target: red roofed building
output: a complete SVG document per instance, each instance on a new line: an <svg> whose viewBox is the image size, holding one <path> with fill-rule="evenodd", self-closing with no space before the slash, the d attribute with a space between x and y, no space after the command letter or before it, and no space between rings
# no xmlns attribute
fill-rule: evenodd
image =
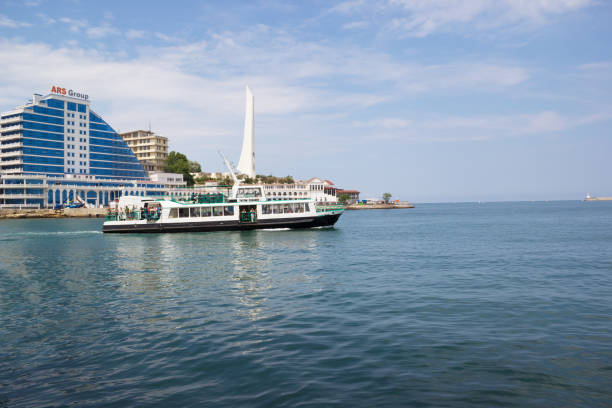
<svg viewBox="0 0 612 408"><path fill-rule="evenodd" d="M351 204L355 203L360 200L359 199L359 194L361 193L357 190L338 189L337 188L336 193L338 197L346 193L349 197L348 203Z"/></svg>

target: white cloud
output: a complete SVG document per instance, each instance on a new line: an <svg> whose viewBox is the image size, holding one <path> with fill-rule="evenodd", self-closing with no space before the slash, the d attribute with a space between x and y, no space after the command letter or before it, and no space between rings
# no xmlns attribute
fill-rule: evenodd
<svg viewBox="0 0 612 408"><path fill-rule="evenodd" d="M106 37L110 35L115 35L119 34L119 30L113 26L108 23L103 23L102 25L91 27L86 30L86 34L91 38L97 39Z"/></svg>
<svg viewBox="0 0 612 408"><path fill-rule="evenodd" d="M9 109L22 102L32 92L44 92L53 84L84 91L90 95L93 109L102 114L118 131L146 126L151 121L154 130L171 138L173 149L191 151L197 160L209 154L215 161L215 148L220 147L230 155L239 148L244 106L243 86L248 84L256 95L257 129L259 143L267 143L267 151L279 154L289 134L293 153L284 153L288 161L292 154L320 155L320 143L325 142L328 152L345 150L347 140L340 135L353 129L363 132L373 131L378 127L386 130L377 139L402 139L404 132L423 128L415 125L420 119L376 114L378 104L397 105L423 94L428 96L462 90L490 92L522 84L530 74L519 66L481 61L464 61L427 65L399 60L394 56L377 51L300 41L279 31L255 28L247 32L216 34L202 41L162 47L141 46L134 55L80 48L74 42L67 48L0 38L0 60L9 62L0 66L0 77L7 79L0 85L0 107ZM350 127L355 119L352 112L366 112L358 128ZM77 20L62 21L83 31Z"/></svg>
<svg viewBox="0 0 612 408"><path fill-rule="evenodd" d="M59 19L60 22L65 24L69 26L70 31L75 32L80 32L81 29L87 26L87 22L82 20L77 20L66 17L63 17Z"/></svg>
<svg viewBox="0 0 612 408"><path fill-rule="evenodd" d="M416 141L440 141L487 140L523 136L553 135L563 133L582 126L612 120L612 114L605 112L587 115L563 115L555 111L543 111L535 113L520 114L477 116L437 116L410 120L406 120L410 133L406 133L405 129L399 127L392 129L384 126L384 122L371 121L367 125L373 125L374 131L366 133L365 139L379 138L380 130L389 140L394 134L397 139L402 138Z"/></svg>
<svg viewBox="0 0 612 408"><path fill-rule="evenodd" d="M129 29L125 34L126 38L131 39L141 39L145 37L146 33L145 31L141 30Z"/></svg>
<svg viewBox="0 0 612 408"><path fill-rule="evenodd" d="M27 6L32 7L36 7L40 5L45 1L43 0L27 0L23 3Z"/></svg>
<svg viewBox="0 0 612 408"><path fill-rule="evenodd" d="M37 15L44 23L49 24L54 24L58 21L57 20L42 13L37 13Z"/></svg>
<svg viewBox="0 0 612 408"><path fill-rule="evenodd" d="M70 50L37 44L2 42L0 46L9 63L0 69L3 78L14 78L15 83L27 83L45 73L49 79L81 83L89 89L91 94L111 99L116 90L104 85L98 90L100 82L121 84L122 94L121 99L130 103L142 98L159 103L178 103L188 99L201 108L210 110L209 100L201 95L237 95L245 83L258 88L258 109L261 113L284 115L294 112L316 112L331 107L366 107L424 92L447 91L454 88L485 89L513 86L524 81L529 76L523 68L482 62L462 62L436 65L402 64L385 54L351 49L340 49L315 43L298 42L290 38L269 36L253 38L253 33L225 33L208 40L171 47L143 48L137 58L116 60L113 56L77 48L72 44ZM229 105L216 98L215 110L232 111L241 109L233 102ZM341 86L308 86L309 81L335 83L339 79L345 83L346 89ZM64 19L78 29L81 25L77 21ZM375 93L366 89L363 84L376 88Z"/></svg>
<svg viewBox="0 0 612 408"><path fill-rule="evenodd" d="M352 0L348 1L342 2L334 6L330 10L331 12L348 13L352 13L363 9L367 4L365 0Z"/></svg>
<svg viewBox="0 0 612 408"><path fill-rule="evenodd" d="M559 132L564 131L573 126L578 125L581 119L575 119L575 123L571 123L568 119L553 111L545 111L537 114L528 116L524 122L524 128L521 130L525 133L531 133L538 134L536 133Z"/></svg>
<svg viewBox="0 0 612 408"><path fill-rule="evenodd" d="M610 73L612 70L612 61L604 61L602 62L597 62L582 64L577 68L586 73Z"/></svg>
<svg viewBox="0 0 612 408"><path fill-rule="evenodd" d="M0 27L13 28L28 27L32 25L30 23L15 21L2 14L0 14Z"/></svg>
<svg viewBox="0 0 612 408"><path fill-rule="evenodd" d="M155 32L154 35L159 39L168 42L175 42L179 40L177 37L169 36L163 33L159 32Z"/></svg>
<svg viewBox="0 0 612 408"><path fill-rule="evenodd" d="M347 30L354 30L367 28L370 24L366 21L353 21L355 22L350 22L342 25L342 29Z"/></svg>
<svg viewBox="0 0 612 408"><path fill-rule="evenodd" d="M353 126L357 127L370 128L398 129L405 128L409 127L412 123L412 121L407 119L399 118L381 118L365 121L357 121L353 122Z"/></svg>
<svg viewBox="0 0 612 408"><path fill-rule="evenodd" d="M424 37L440 31L448 31L459 28L482 30L497 29L501 27L514 27L524 25L539 25L547 22L550 17L576 11L593 4L592 0L465 0L372 0L367 2L361 1L349 1L333 7L329 11L348 15L355 14L367 15L377 17L381 26L385 29L397 32L406 36L419 37Z"/></svg>

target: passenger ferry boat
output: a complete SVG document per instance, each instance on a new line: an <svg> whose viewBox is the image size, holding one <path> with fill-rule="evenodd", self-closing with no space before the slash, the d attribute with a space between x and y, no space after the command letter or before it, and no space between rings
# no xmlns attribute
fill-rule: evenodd
<svg viewBox="0 0 612 408"><path fill-rule="evenodd" d="M263 185L248 185L242 186L226 160L234 181L234 185L229 194L218 193L194 194L187 200L161 199L133 196L124 196L119 199L116 208L110 209L103 226L103 233L141 233L186 232L288 228L332 227L344 211L343 205L323 206L317 207L313 199L267 200Z"/></svg>

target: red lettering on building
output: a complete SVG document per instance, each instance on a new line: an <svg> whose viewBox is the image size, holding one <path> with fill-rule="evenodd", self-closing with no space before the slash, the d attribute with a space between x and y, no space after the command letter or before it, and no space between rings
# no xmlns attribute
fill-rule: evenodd
<svg viewBox="0 0 612 408"><path fill-rule="evenodd" d="M66 89L58 86L52 86L51 92L54 93L64 95L66 95Z"/></svg>

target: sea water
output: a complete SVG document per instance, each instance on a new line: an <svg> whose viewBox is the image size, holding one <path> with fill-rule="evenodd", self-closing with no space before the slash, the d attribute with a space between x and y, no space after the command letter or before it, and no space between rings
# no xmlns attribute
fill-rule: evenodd
<svg viewBox="0 0 612 408"><path fill-rule="evenodd" d="M343 406L347 407L420 406L604 407L612 405L612 203L572 202L422 204L413 209L345 212L334 229L135 235L101 234L101 219L0 220L0 407L119 406L212 406L216 407L259 406Z"/></svg>

